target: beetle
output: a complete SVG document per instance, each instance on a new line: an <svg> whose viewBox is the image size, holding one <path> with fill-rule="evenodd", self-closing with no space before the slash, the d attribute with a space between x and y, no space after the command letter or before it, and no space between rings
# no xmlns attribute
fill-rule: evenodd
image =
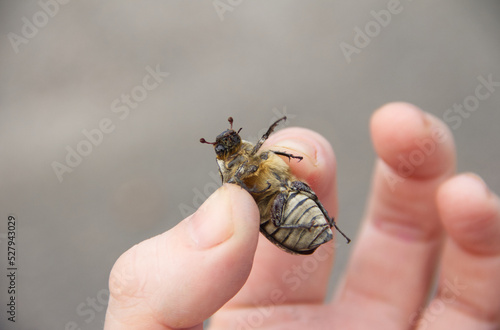
<svg viewBox="0 0 500 330"><path fill-rule="evenodd" d="M289 253L306 255L311 254L321 245L333 239L332 226L344 236L349 244L350 239L337 227L334 217L330 217L314 192L306 183L299 180L292 174L288 165L280 156L287 157L289 162L294 159L300 162L303 157L279 151L269 150L261 150L262 145L272 133L279 123L286 120L286 116L275 121L255 145L240 138L241 127L238 131L233 130L233 118L229 116L230 129L226 130L217 136L215 142L208 142L202 138L199 142L213 145L220 174L223 183L232 183L240 186L252 195L258 206L260 214L260 231L269 240L277 246Z"/></svg>

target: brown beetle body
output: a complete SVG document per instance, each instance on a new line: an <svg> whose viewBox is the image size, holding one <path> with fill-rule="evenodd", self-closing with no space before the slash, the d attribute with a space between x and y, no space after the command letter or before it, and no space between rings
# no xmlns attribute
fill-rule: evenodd
<svg viewBox="0 0 500 330"><path fill-rule="evenodd" d="M229 117L231 128L218 135L215 142L210 143L201 138L202 143L213 144L216 152L220 175L223 183L235 183L248 191L254 198L259 208L260 214L260 231L274 244L292 254L312 254L318 246L327 242L333 238L332 225L350 242L348 238L338 229L333 218L329 217L327 212L320 202L315 194L306 183L300 181L290 172L290 168L279 155L286 156L289 160L293 158L301 161L301 157L273 150L260 151L260 147L273 131L280 121L286 120L286 116L275 122L255 145L241 139L238 133L232 129L233 118Z"/></svg>

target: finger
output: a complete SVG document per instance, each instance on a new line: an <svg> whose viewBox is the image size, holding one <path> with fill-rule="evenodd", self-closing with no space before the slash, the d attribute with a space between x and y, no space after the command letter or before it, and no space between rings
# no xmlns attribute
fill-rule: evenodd
<svg viewBox="0 0 500 330"><path fill-rule="evenodd" d="M453 173L455 168L454 149L451 134L442 122L411 105L402 103L385 105L374 114L371 123L372 139L379 158L375 171L372 191L366 216L345 276L344 283L334 301L339 313L351 317L362 328L368 328L374 322L383 329L399 329L408 328L408 316L423 303L428 292L441 243L442 231L434 199L436 190L439 184ZM363 318L355 317L360 309L364 310Z"/></svg>
<svg viewBox="0 0 500 330"><path fill-rule="evenodd" d="M111 295L107 311L105 329L166 329L202 327L202 322L210 316L237 293L246 280L250 272L258 238L259 213L255 203L247 192L235 185L225 185L220 188L192 215L167 232L140 243L123 254L114 265L110 277L110 289Z"/></svg>
<svg viewBox="0 0 500 330"><path fill-rule="evenodd" d="M283 251L268 241L264 236L260 235L259 242L252 271L246 284L238 294L226 305L225 309L232 308L281 304L314 303L323 302L325 295L333 258L334 247L332 242L324 244L311 255L307 256L292 255ZM295 159L284 158L298 178L308 183L317 194L319 198L331 216L336 216L337 209L335 185L336 187L335 171L336 165L333 152L328 142L318 134L309 130L298 128L287 128L271 136L264 147L274 150L283 151L298 156L304 156L303 160L299 162Z"/></svg>
<svg viewBox="0 0 500 330"><path fill-rule="evenodd" d="M421 329L500 329L500 205L498 197L489 190L479 177L471 174L466 174L455 177L446 182L440 187L437 197L438 206L442 221L449 238L446 243L442 259L442 265L437 294L431 302L422 317L419 324Z"/></svg>

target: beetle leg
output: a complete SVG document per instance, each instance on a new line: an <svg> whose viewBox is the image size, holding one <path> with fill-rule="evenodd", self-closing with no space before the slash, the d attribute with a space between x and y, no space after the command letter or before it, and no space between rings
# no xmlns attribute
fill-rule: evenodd
<svg viewBox="0 0 500 330"><path fill-rule="evenodd" d="M286 203L288 194L285 192L280 192L275 198L272 205L271 210L271 219L273 223L276 227L281 227L282 222Z"/></svg>
<svg viewBox="0 0 500 330"><path fill-rule="evenodd" d="M251 193L262 193L266 191L271 188L271 183L268 181L266 181L267 185L267 187L260 190L257 190L255 184L253 188L249 190L249 189L246 190L250 192Z"/></svg>
<svg viewBox="0 0 500 330"><path fill-rule="evenodd" d="M236 183L242 187L244 189L251 193L262 193L268 190L271 186L271 185L268 180L267 183L267 187L263 189L259 190L257 190L256 186L255 186L251 188L246 185L243 180L242 181L243 176L247 176L249 174L255 173L258 169L259 168L255 165L247 166L245 165L249 162L247 161L246 161L242 164L241 164L237 171L236 171L234 176L227 182L230 183Z"/></svg>
<svg viewBox="0 0 500 330"><path fill-rule="evenodd" d="M228 162L227 168L229 169L231 168L237 163L241 162L242 158L243 157L239 155L235 157L232 157L235 159L232 159L232 160ZM244 165L246 162L243 163L243 164ZM240 167L241 169L241 166Z"/></svg>
<svg viewBox="0 0 500 330"><path fill-rule="evenodd" d="M248 166L247 167L248 161L248 159L241 164L235 172L233 176L236 180L242 180L244 176L246 176L249 174L255 173L258 169L258 167L254 165ZM234 179L233 182L234 184Z"/></svg>
<svg viewBox="0 0 500 330"><path fill-rule="evenodd" d="M267 187L264 188L258 191L255 185L251 188L246 185L240 178L235 176L233 180L233 178L228 181L228 183L236 183L242 187L244 189L250 193L262 193L268 190L271 186L271 185L267 180Z"/></svg>
<svg viewBox="0 0 500 330"><path fill-rule="evenodd" d="M291 186L292 190L294 190L298 192L306 193L306 195L316 201L318 200L317 197L310 187L305 183L300 181L293 181L292 183L291 181Z"/></svg>
<svg viewBox="0 0 500 330"><path fill-rule="evenodd" d="M284 116L276 121L270 126L268 130L260 139L256 144L253 149L250 155L255 155L265 141L272 133L280 121L285 120L286 120L286 116Z"/></svg>
<svg viewBox="0 0 500 330"><path fill-rule="evenodd" d="M312 190L306 183L299 181L295 181L291 183L291 185L293 190L300 192L304 194L316 202L316 203L322 212L328 220L329 224L335 228L347 241L347 243L350 243L351 239L344 234L338 227L336 224L334 217L329 217L327 210L324 207L321 203L316 195Z"/></svg>
<svg viewBox="0 0 500 330"><path fill-rule="evenodd" d="M299 162L304 158L301 156L295 156L295 155L284 152L279 151L275 151L271 150L275 154L283 156L288 157L290 163L291 158L298 159L298 163Z"/></svg>

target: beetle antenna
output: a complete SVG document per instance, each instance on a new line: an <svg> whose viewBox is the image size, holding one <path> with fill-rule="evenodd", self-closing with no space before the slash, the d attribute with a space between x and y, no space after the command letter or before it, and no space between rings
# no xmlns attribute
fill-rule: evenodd
<svg viewBox="0 0 500 330"><path fill-rule="evenodd" d="M240 128L237 133L238 135L242 129L243 128Z"/></svg>
<svg viewBox="0 0 500 330"><path fill-rule="evenodd" d="M228 121L230 124L230 128L232 131L233 127L233 119L234 118L230 117L229 116Z"/></svg>
<svg viewBox="0 0 500 330"><path fill-rule="evenodd" d="M215 142L210 142L206 141L203 137L202 139L201 137L200 142L203 143L215 145L217 143Z"/></svg>

